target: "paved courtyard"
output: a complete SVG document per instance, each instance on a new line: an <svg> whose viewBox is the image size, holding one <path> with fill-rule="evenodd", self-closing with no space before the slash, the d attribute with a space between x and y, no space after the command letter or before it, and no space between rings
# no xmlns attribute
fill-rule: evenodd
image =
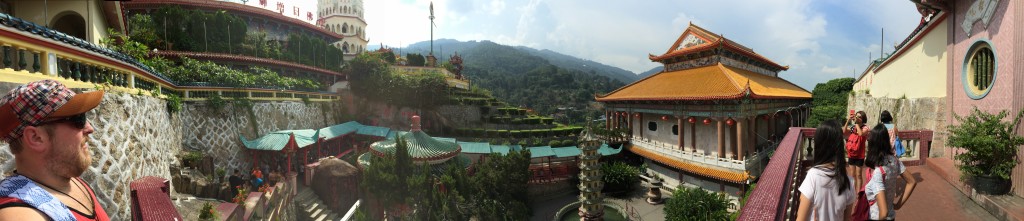
<svg viewBox="0 0 1024 221"><path fill-rule="evenodd" d="M624 196L614 197L606 196L605 201L617 204L627 211L624 212L629 215L631 220L643 220L652 221L665 220L665 215L663 211L664 204L656 205L651 205L646 202L643 196L646 192L646 188L642 188L638 187L632 192ZM530 221L551 221L559 209L578 200L578 194L565 194L544 199L534 200L533 207L534 215ZM666 195L663 190L663 194Z"/></svg>

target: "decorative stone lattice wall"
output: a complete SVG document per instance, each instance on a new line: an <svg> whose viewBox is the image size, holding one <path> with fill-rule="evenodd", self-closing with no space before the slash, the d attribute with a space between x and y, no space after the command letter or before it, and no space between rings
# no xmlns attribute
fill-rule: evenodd
<svg viewBox="0 0 1024 221"><path fill-rule="evenodd" d="M859 93L852 93L848 101L848 109L860 111L864 111L867 115L869 126L873 126L878 122L879 116L882 110L888 110L893 114L894 122L900 130L929 130L933 131L933 139L930 149L929 157L939 157L944 156L946 132L946 115L948 112L944 106L945 98L921 98L907 99L880 97L872 97L871 94Z"/></svg>
<svg viewBox="0 0 1024 221"><path fill-rule="evenodd" d="M93 165L82 177L96 190L100 202L113 220L130 220L130 191L128 186L131 181L147 176L155 176L171 179L169 166L179 163L178 154L186 150L199 150L215 159L216 167L229 171L235 168L248 168L249 158L244 152L239 138L240 134L251 140L273 131L292 129L316 129L338 123L341 103L313 102L309 104L298 102L254 102L251 108L229 104L219 111L208 108L205 102L185 103L180 113L168 114L165 101L153 97L132 95L123 93L107 93L99 107L91 112L89 119L96 131L89 142L92 151ZM14 169L14 160L6 143L0 142L0 171L9 172ZM9 85L5 84L0 87L5 92L9 90Z"/></svg>
<svg viewBox="0 0 1024 221"><path fill-rule="evenodd" d="M317 129L332 125L338 124L340 104L336 103L314 102L307 104L300 102L271 102L253 103L251 109L240 105L228 104L219 110L211 107L204 102L197 102L184 105L181 116L183 135L181 142L184 150L200 150L207 156L213 156L216 168L223 168L227 171L238 169L245 171L250 169L251 157L245 151L239 138L239 134L250 140L256 139L270 132L281 130L306 129Z"/></svg>

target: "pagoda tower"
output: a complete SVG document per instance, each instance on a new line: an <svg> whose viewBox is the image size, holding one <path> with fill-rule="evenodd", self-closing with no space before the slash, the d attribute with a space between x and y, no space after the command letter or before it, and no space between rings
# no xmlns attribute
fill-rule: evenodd
<svg viewBox="0 0 1024 221"><path fill-rule="evenodd" d="M594 136L592 131L588 128L580 136L580 147L581 153L579 166L581 170L579 175L580 181L579 187L580 193L579 199L581 203L578 213L582 220L587 221L596 221L603 220L604 209L602 189L604 185L600 168L600 160L601 154L597 152L602 143Z"/></svg>

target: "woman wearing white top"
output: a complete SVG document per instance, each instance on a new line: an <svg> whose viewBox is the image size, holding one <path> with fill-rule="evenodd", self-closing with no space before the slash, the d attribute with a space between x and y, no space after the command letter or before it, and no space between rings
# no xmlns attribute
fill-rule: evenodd
<svg viewBox="0 0 1024 221"><path fill-rule="evenodd" d="M865 189L866 199L875 203L870 207L869 220L895 220L895 211L901 208L912 193L916 185L916 180L908 174L904 173L906 169L902 163L894 154L890 141L889 134L884 124L879 124L874 127L868 140L868 151L865 160L865 166L869 168L866 174L870 172L870 179L866 182ZM901 176L906 182L903 194L899 197L896 196L896 179Z"/></svg>
<svg viewBox="0 0 1024 221"><path fill-rule="evenodd" d="M836 122L830 120L821 123L815 132L813 154L813 167L809 169L803 181L798 189L800 193L800 201L796 220L816 220L821 221L850 220L857 194L853 190L853 179L847 175L844 143L841 130Z"/></svg>

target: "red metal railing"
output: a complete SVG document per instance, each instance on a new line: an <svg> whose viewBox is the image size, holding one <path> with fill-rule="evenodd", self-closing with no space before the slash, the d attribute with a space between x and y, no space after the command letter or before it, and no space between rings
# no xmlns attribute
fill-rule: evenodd
<svg viewBox="0 0 1024 221"><path fill-rule="evenodd" d="M741 214L737 220L790 220L795 218L796 210L799 201L797 188L802 180L807 168L812 165L804 159L810 159L810 154L806 151L813 147L813 138L816 130L812 128L800 128L792 127L780 143L765 170L762 174L757 186L750 195L746 203L741 210ZM908 153L900 159L907 166L922 165L927 159L932 140L933 132L928 130L914 130L910 131L901 131L897 134L903 141Z"/></svg>

